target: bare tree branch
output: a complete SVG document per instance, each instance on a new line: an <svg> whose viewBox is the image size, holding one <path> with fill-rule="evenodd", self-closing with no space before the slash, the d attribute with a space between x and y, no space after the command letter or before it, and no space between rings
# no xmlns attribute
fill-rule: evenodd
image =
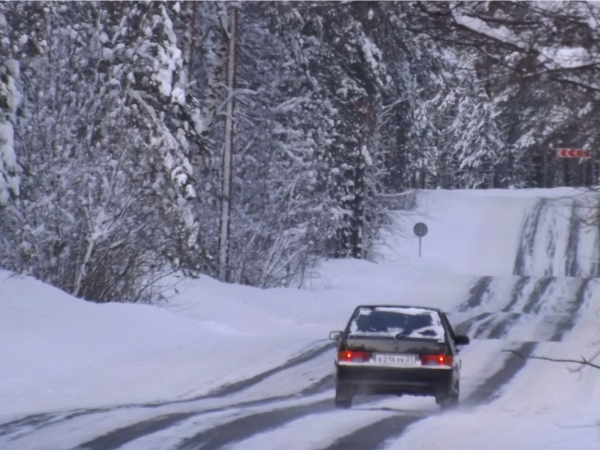
<svg viewBox="0 0 600 450"><path fill-rule="evenodd" d="M592 367L600 370L600 365L597 365L590 362L584 357L582 355L581 360L565 359L557 359L539 356L528 356L514 350L503 350L503 352L511 353L516 355L524 359L530 359L543 360L553 362L570 363L574 363Z"/></svg>

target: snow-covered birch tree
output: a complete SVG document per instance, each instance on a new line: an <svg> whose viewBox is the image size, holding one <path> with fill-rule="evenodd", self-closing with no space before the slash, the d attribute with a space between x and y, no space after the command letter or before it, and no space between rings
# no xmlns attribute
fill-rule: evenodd
<svg viewBox="0 0 600 450"><path fill-rule="evenodd" d="M224 110L225 116L222 162L221 207L219 230L219 249L218 272L219 278L224 281L228 281L228 268L231 213L233 164L235 125L235 107L237 60L238 7L234 5L227 9L227 65L226 86L228 98L227 97Z"/></svg>

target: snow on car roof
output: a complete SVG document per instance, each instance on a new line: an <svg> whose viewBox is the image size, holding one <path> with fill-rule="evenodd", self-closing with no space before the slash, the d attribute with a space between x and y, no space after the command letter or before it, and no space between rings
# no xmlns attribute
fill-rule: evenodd
<svg viewBox="0 0 600 450"><path fill-rule="evenodd" d="M445 332L439 314L436 310L415 307L389 306L361 306L351 323L350 330L351 335L394 337L401 334L403 338L411 338L444 340Z"/></svg>
<svg viewBox="0 0 600 450"><path fill-rule="evenodd" d="M397 306L399 307L391 306L377 306L372 309L379 311L401 312L403 314L413 315L424 314L430 314L434 312L433 310L425 308L411 307L407 307Z"/></svg>

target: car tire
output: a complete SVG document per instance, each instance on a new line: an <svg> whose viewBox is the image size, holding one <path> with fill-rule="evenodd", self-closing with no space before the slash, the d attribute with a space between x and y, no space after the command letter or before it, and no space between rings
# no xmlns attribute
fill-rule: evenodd
<svg viewBox="0 0 600 450"><path fill-rule="evenodd" d="M448 392L441 398L436 400L442 410L446 410L451 409L457 406L459 402L459 398L460 392L459 384L457 383L455 387Z"/></svg>
<svg viewBox="0 0 600 450"><path fill-rule="evenodd" d="M352 391L348 388L343 386L336 386L335 397L335 404L336 408L348 409L351 408L352 404L353 395Z"/></svg>

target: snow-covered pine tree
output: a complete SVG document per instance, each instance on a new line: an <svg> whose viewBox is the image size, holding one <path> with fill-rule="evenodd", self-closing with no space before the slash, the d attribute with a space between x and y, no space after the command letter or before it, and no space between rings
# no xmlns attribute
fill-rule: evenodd
<svg viewBox="0 0 600 450"><path fill-rule="evenodd" d="M329 167L329 191L335 200L335 205L331 211L336 220L335 232L330 241L332 254L339 257L364 257L366 253L365 238L366 204L374 199L373 184L370 178L375 172L373 166L378 150L378 119L382 103L382 92L387 81L385 65L381 58L381 52L376 43L376 31L383 18L376 5L372 7L367 4L327 4L317 8L310 4L298 6L295 27L298 31L296 42L305 59L305 70L311 81L322 91L321 95L330 99L332 107L335 133L332 137L330 145L325 148L323 157Z"/></svg>
<svg viewBox="0 0 600 450"><path fill-rule="evenodd" d="M322 149L327 145L334 122L326 117L331 111L331 104L319 89L315 88L302 66L302 56L294 48L295 36L277 34L285 24L288 5L281 5L285 11L272 10L273 4L245 4L240 16L240 53L236 114L236 150L234 170L233 210L231 234L230 267L232 281L269 286L286 285L292 282L300 282L319 254L331 226L329 192L320 184L328 175Z"/></svg>
<svg viewBox="0 0 600 450"><path fill-rule="evenodd" d="M22 52L23 100L22 113L15 131L17 151L24 173L21 200L12 218L8 241L0 251L7 255L18 255L9 268L25 271L83 297L106 301L117 299L151 299L158 293L152 291L153 281L170 267L177 267L194 248L199 231L188 200L194 198L191 167L186 155L196 136L193 125L193 100L189 101L178 81L183 66L167 9L162 5L96 4L88 3L69 7L56 4L20 4L19 15L30 18L35 35L30 37L32 53Z"/></svg>
<svg viewBox="0 0 600 450"><path fill-rule="evenodd" d="M14 56L14 50L22 43L27 40L27 34L20 34L15 31L9 33L8 21L14 18L6 15L15 9L14 5L0 4L0 207L6 206L11 199L19 196L19 169L15 152L14 127L17 119L16 115L21 101L21 94L19 88L20 69L18 60Z"/></svg>

